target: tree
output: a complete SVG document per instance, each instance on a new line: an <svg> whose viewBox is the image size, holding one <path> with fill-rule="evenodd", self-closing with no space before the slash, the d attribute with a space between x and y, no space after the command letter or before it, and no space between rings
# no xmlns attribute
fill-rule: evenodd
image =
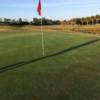
<svg viewBox="0 0 100 100"><path fill-rule="evenodd" d="M11 21L12 20L8 18L4 18L4 22L5 24L9 24Z"/></svg>
<svg viewBox="0 0 100 100"><path fill-rule="evenodd" d="M85 18L83 16L81 19L81 24L84 25Z"/></svg>
<svg viewBox="0 0 100 100"><path fill-rule="evenodd" d="M21 25L23 21L22 22L22 18L19 18L18 21L19 24Z"/></svg>
<svg viewBox="0 0 100 100"><path fill-rule="evenodd" d="M80 25L81 23L81 19L80 18L76 18L75 20L76 24Z"/></svg>
<svg viewBox="0 0 100 100"><path fill-rule="evenodd" d="M100 16L100 15L96 15L96 23L99 24Z"/></svg>
<svg viewBox="0 0 100 100"><path fill-rule="evenodd" d="M58 20L57 20L53 21L54 26L55 25L58 25L62 23Z"/></svg>
<svg viewBox="0 0 100 100"><path fill-rule="evenodd" d="M94 25L94 21L95 17L93 16L91 16L92 25Z"/></svg>
<svg viewBox="0 0 100 100"><path fill-rule="evenodd" d="M90 17L86 17L86 22L88 26L90 19Z"/></svg>
<svg viewBox="0 0 100 100"><path fill-rule="evenodd" d="M40 25L41 24L41 20L37 19L39 18L34 18L33 20L33 24L36 25Z"/></svg>
<svg viewBox="0 0 100 100"><path fill-rule="evenodd" d="M0 24L2 22L2 18L0 18Z"/></svg>
<svg viewBox="0 0 100 100"><path fill-rule="evenodd" d="M17 21L14 19L12 19L10 25L17 25Z"/></svg>

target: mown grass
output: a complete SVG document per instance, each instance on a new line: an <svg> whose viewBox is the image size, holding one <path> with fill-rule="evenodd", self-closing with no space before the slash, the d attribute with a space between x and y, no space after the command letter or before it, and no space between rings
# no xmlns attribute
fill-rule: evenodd
<svg viewBox="0 0 100 100"><path fill-rule="evenodd" d="M22 66L19 68L11 70L6 71L2 73L0 73L0 100L99 100L100 98L100 41L94 43L92 43L83 47L75 49L75 50L63 53L63 54L49 58L44 59L27 65ZM21 61L25 61L30 59L34 59L42 56L41 47L41 33L39 32L14 32L16 33L10 32L2 32L4 33L0 33L0 68L5 66L11 64ZM46 32L44 33L45 45L45 55L49 55L50 54L55 53L64 49L79 45L79 44L84 43L91 40L98 39L98 37L81 34L77 34L77 35L69 33L57 32Z"/></svg>

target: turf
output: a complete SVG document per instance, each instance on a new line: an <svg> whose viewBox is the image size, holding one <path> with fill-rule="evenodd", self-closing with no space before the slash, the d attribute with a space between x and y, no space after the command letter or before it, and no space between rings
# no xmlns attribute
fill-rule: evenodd
<svg viewBox="0 0 100 100"><path fill-rule="evenodd" d="M97 42L86 45L79 48L74 49L67 52L67 51L59 55L54 56L39 60L39 61L35 62L22 66L19 67L15 69L8 70L4 71L6 72L0 73L0 100L99 100L100 98L100 41L97 41ZM42 57L41 40L41 33L39 32L3 32L1 33L0 34L0 68L18 62L25 61ZM91 41L97 39L99 37L82 34L74 34L63 32L46 32L44 33L45 45L45 55L50 55L68 48L79 45L88 41Z"/></svg>

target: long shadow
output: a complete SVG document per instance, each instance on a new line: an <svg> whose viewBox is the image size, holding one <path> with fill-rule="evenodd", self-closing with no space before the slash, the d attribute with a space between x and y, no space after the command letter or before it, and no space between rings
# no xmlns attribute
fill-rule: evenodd
<svg viewBox="0 0 100 100"><path fill-rule="evenodd" d="M79 48L83 47L96 42L99 41L100 41L100 39L94 39L96 40L92 40L78 45L68 48L53 54L42 57L38 58L25 61L15 63L15 64L8 65L1 67L0 68L0 73L6 72L6 71L15 69L16 68L21 67L21 66L29 64L35 62L48 58L55 56L62 55L60 54L66 53Z"/></svg>

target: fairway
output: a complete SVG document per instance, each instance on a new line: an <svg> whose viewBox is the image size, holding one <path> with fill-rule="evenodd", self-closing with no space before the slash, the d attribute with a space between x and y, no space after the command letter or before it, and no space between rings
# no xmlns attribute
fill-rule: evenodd
<svg viewBox="0 0 100 100"><path fill-rule="evenodd" d="M12 66L12 68L8 70L0 71L0 100L99 100L100 98L100 42L98 39L100 38L95 35L91 35L76 33L78 34L63 32L44 32L45 52L45 56L52 55L52 56L42 59L25 64L24 65L13 68L15 66ZM35 32L0 32L0 69L7 66L21 62L30 61L42 57L41 36L41 32L37 32L33 31ZM94 40L98 40L94 42L93 43Z"/></svg>

